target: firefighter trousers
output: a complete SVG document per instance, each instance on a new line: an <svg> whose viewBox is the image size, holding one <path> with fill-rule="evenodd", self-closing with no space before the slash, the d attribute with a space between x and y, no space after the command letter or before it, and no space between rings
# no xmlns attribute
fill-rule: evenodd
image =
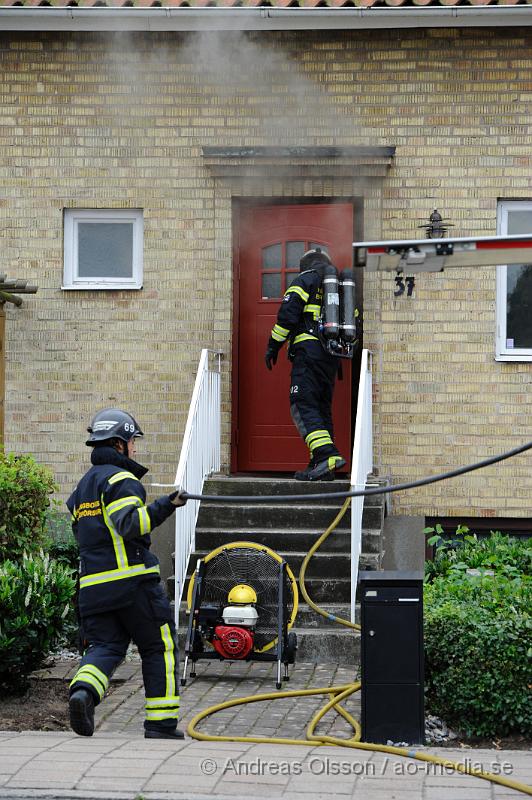
<svg viewBox="0 0 532 800"><path fill-rule="evenodd" d="M90 643L83 655L79 668L70 686L70 693L81 687L91 691L97 705L102 700L113 672L124 658L131 640L135 643L141 656L143 680L145 691L145 729L174 730L177 724L179 708L178 679L178 654L175 627L169 602L160 582L150 581L139 582L133 603L125 607L82 617L83 638Z"/></svg>
<svg viewBox="0 0 532 800"><path fill-rule="evenodd" d="M338 368L337 360L323 352L309 352L303 347L298 347L295 351L292 365L290 393L290 408L292 419L309 450L311 463L317 463L331 456L338 455L338 451L334 443L334 437L332 415L332 405L334 386Z"/></svg>

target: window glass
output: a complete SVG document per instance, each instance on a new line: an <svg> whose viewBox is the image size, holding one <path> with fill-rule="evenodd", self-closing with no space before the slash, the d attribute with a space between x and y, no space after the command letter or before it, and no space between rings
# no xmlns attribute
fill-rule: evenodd
<svg viewBox="0 0 532 800"><path fill-rule="evenodd" d="M262 249L262 265L263 269L281 269L282 265L282 253L281 244L274 244Z"/></svg>
<svg viewBox="0 0 532 800"><path fill-rule="evenodd" d="M322 252L327 253L325 254L329 255L329 252L327 246L321 243L318 243L312 242L309 249L311 249L320 248Z"/></svg>
<svg viewBox="0 0 532 800"><path fill-rule="evenodd" d="M522 211L511 209L508 214L508 229L507 231L508 235L515 235L532 233L532 210L524 210Z"/></svg>
<svg viewBox="0 0 532 800"><path fill-rule="evenodd" d="M66 290L80 290L141 289L143 284L143 244L144 232L143 211L139 209L64 209L64 267L62 288Z"/></svg>
<svg viewBox="0 0 532 800"><path fill-rule="evenodd" d="M287 272L286 275L286 288L288 288L293 282L297 276L298 276L299 272Z"/></svg>
<svg viewBox="0 0 532 800"><path fill-rule="evenodd" d="M515 348L532 348L532 265L512 265L507 268L507 336L508 344Z"/></svg>
<svg viewBox="0 0 532 800"><path fill-rule="evenodd" d="M133 241L133 223L93 223L79 222L78 227L78 277L83 278L96 278L107 277L128 278L132 277Z"/></svg>
<svg viewBox="0 0 532 800"><path fill-rule="evenodd" d="M287 269L299 268L300 259L306 251L305 242L303 241L290 241L286 243L286 265Z"/></svg>
<svg viewBox="0 0 532 800"><path fill-rule="evenodd" d="M266 299L273 298L280 298L282 294L281 283L281 272L277 273L263 273L262 278L262 297Z"/></svg>
<svg viewBox="0 0 532 800"><path fill-rule="evenodd" d="M532 361L532 264L510 265L497 267L497 323L496 354L497 360L520 361ZM532 234L532 202L523 200L519 201L500 201L498 208L498 234L503 235L515 235Z"/></svg>
<svg viewBox="0 0 532 800"><path fill-rule="evenodd" d="M512 348L532 348L532 265L509 265L507 269L506 283L507 305L507 329L506 336L508 346ZM532 209L523 210L511 209L508 214L508 231L509 235L532 233Z"/></svg>

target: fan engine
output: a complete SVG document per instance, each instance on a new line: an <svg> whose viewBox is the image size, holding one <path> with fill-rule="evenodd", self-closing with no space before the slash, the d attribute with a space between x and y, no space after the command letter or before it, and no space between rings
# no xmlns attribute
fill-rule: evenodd
<svg viewBox="0 0 532 800"><path fill-rule="evenodd" d="M254 631L258 618L258 614L254 605L257 601L257 595L251 587L244 584L238 584L229 592L228 601L231 605L227 606L222 613L223 625L217 625L214 629L214 633L211 642L215 649L223 658L232 659L245 659L252 650L254 645Z"/></svg>
<svg viewBox="0 0 532 800"><path fill-rule="evenodd" d="M230 626L216 626L215 633L212 643L215 649L223 658L232 659L244 659L253 648L253 634L246 630L238 627Z"/></svg>

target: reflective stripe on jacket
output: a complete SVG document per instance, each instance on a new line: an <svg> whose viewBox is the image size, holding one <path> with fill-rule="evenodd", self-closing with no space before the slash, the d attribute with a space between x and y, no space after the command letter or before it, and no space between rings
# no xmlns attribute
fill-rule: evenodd
<svg viewBox="0 0 532 800"><path fill-rule="evenodd" d="M308 270L299 274L286 291L279 309L276 322L271 333L270 342L276 343L278 348L288 339L293 346L308 341L319 341L318 330L318 321L321 315L323 299L322 276L315 270Z"/></svg>

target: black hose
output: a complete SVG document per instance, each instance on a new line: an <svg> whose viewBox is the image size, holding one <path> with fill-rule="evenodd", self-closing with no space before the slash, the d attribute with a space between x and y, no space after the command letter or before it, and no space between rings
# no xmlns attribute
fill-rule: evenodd
<svg viewBox="0 0 532 800"><path fill-rule="evenodd" d="M304 502L319 499L344 499L348 497L359 497L384 494L412 489L462 475L491 465L515 456L532 448L532 441L511 450L476 463L455 469L451 471L405 483L360 490L297 495L253 495L249 496L227 495L198 495L182 491L182 497L186 500L201 500L230 503L261 503L265 501L282 503L288 501Z"/></svg>

